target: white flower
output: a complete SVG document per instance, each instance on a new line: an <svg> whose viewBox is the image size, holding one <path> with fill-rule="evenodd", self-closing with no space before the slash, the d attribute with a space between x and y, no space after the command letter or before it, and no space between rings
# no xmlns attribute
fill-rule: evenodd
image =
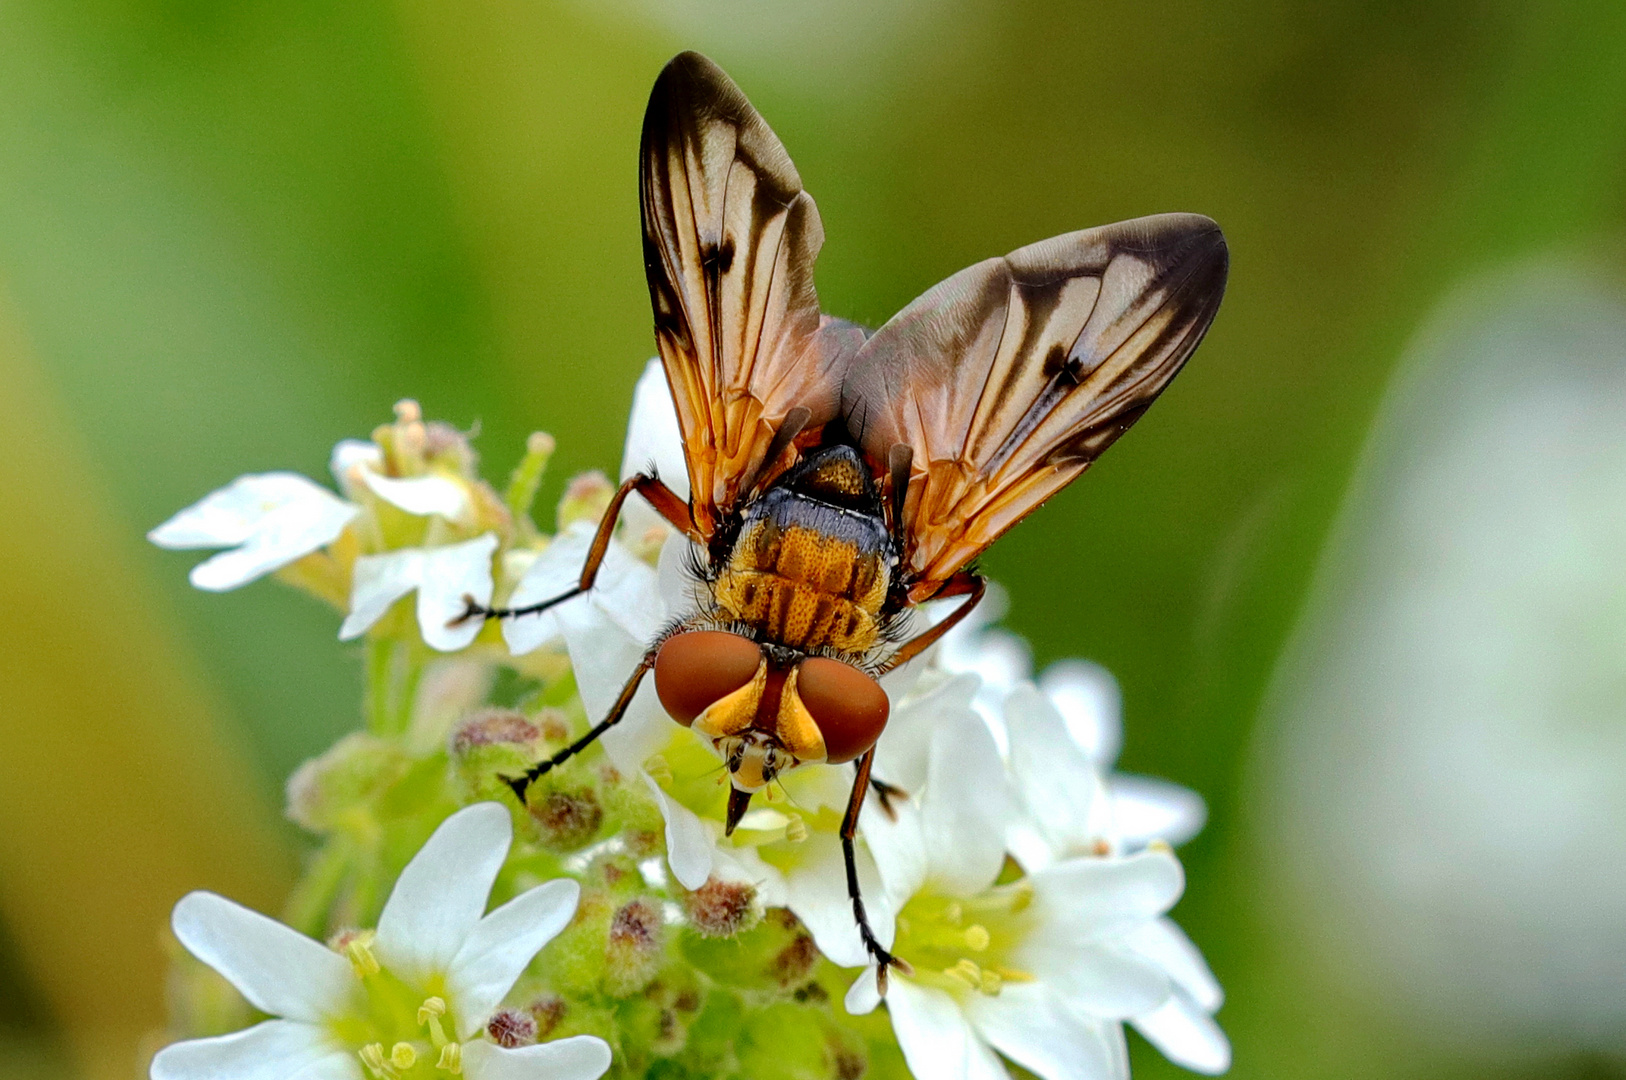
<svg viewBox="0 0 1626 1080"><path fill-rule="evenodd" d="M624 481L636 473L653 471L678 497L688 500L689 492L687 467L674 403L661 361L657 358L649 360L635 388L619 479ZM671 530L665 521L640 495L628 500L623 509L623 531L630 540L638 542L651 535L663 537Z"/></svg>
<svg viewBox="0 0 1626 1080"><path fill-rule="evenodd" d="M563 878L536 887L483 916L487 896L508 851L511 825L508 811L496 803L481 803L450 816L402 872L381 914L376 935L356 935L338 953L277 922L211 893L195 892L178 902L172 919L176 936L189 951L227 978L253 1006L275 1018L231 1035L180 1042L161 1050L151 1065L152 1080L364 1080L365 1076L398 1078L463 1075L471 1080L595 1080L610 1066L610 1048L601 1040L585 1035L511 1050L480 1038L490 1016L535 954L568 924L575 910L580 887Z"/></svg>
<svg viewBox="0 0 1626 1080"><path fill-rule="evenodd" d="M336 445L331 457L330 468L342 489L353 498L359 498L363 487L387 502L408 513L419 516L438 515L452 521L464 520L471 507L466 485L443 475L434 474L406 477L390 477L384 474L384 455L376 444L368 441L346 439Z"/></svg>
<svg viewBox="0 0 1626 1080"><path fill-rule="evenodd" d="M148 533L149 541L169 549L229 548L193 568L189 578L195 587L215 592L233 589L295 561L333 542L361 509L300 475L283 472L244 475L180 512Z"/></svg>
<svg viewBox="0 0 1626 1080"><path fill-rule="evenodd" d="M1037 872L1070 861L1145 847L1144 843L1125 845L1113 819L1124 816L1125 800L1109 792L1095 764L1073 738L1053 698L1027 682L1014 687L1005 699L1004 726L1008 736L1008 766L1019 807L1006 836L1009 849L1028 870ZM1223 992L1197 949L1173 921L1160 917L1125 934L1123 946L1158 967L1167 976L1171 990L1168 999L1149 1010L1129 1014L1134 1026L1171 1060L1204 1073L1223 1073L1230 1064L1230 1044L1211 1016L1223 1002ZM1137 825L1156 824L1155 818L1144 814L1130 817Z"/></svg>
<svg viewBox="0 0 1626 1080"><path fill-rule="evenodd" d="M1117 683L1106 669L1084 660L1067 659L1051 664L1038 679L1039 686L1066 724L1062 741L1074 744L1093 765L1112 805L1097 809L1098 821L1109 822L1110 842L1126 850L1135 850L1156 839L1177 846L1199 834L1206 820L1206 805L1199 794L1167 781L1112 771L1122 742L1121 699ZM1032 658L1025 641L1008 631L988 626L1002 615L1006 605L1003 592L995 584L983 605L943 639L933 662L944 671L976 673L983 681L975 703L1004 751L1007 745L1007 712L1010 695L1021 687L1032 687Z"/></svg>
<svg viewBox="0 0 1626 1080"><path fill-rule="evenodd" d="M500 542L493 532L464 542L431 547L404 548L357 558L353 571L350 610L339 631L340 640L352 640L369 630L398 599L417 589L417 617L424 642L439 651L454 651L470 645L484 624L475 618L453 626L448 624L466 609L466 595L482 605L489 605L494 591L491 559Z"/></svg>
<svg viewBox="0 0 1626 1080"><path fill-rule="evenodd" d="M976 717L940 724L929 740L924 783L917 796L895 806L896 821L866 805L863 824L898 922L893 951L913 967L912 975L892 972L886 999L895 1034L916 1077L997 1078L1008 1076L1000 1054L1046 1080L1128 1076L1121 1020L1157 1012L1175 992L1167 971L1135 947L1135 939L1174 903L1184 886L1180 865L1165 844L1123 857L1066 858L1008 884L996 885L1005 861L1005 830L1013 814L996 743ZM846 999L849 1012L867 1013L880 1001L873 967L856 980Z"/></svg>

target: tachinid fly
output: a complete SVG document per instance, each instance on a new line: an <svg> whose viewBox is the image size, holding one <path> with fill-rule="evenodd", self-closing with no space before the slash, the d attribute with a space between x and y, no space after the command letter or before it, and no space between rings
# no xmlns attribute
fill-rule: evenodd
<svg viewBox="0 0 1626 1080"><path fill-rule="evenodd" d="M616 491L574 590L519 610L469 606L462 618L524 617L591 589L625 499L636 492L704 551L705 607L653 641L607 716L578 741L510 782L523 802L529 783L582 750L618 721L649 671L670 716L709 739L731 775L727 828L731 833L756 793L787 769L855 761L856 777L841 830L854 917L882 978L895 960L877 942L863 913L853 845L876 743L884 731L890 705L876 678L924 651L969 613L984 593L985 581L968 567L981 551L1086 468L1145 411L1185 362L1209 327L1223 293L1229 256L1219 228L1199 214L1159 215L1057 236L966 268L925 293L874 333L820 312L812 273L824 234L818 212L779 140L726 74L703 56L689 52L672 59L656 81L643 123L640 179L645 258L659 351L677 410L692 493L686 502L654 475L635 475ZM927 599L963 599L947 617L913 638L902 634L904 612Z"/></svg>

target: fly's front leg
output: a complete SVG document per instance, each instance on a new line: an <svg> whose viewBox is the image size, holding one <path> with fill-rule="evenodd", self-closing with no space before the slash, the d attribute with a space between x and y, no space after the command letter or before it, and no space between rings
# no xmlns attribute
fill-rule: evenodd
<svg viewBox="0 0 1626 1080"><path fill-rule="evenodd" d="M642 680L654 665L658 650L649 650L641 660L615 701L605 719L596 725L580 738L517 777L503 777L524 806L526 795L531 784L551 770L584 750L622 719L630 705Z"/></svg>
<svg viewBox="0 0 1626 1080"><path fill-rule="evenodd" d="M870 785L870 774L875 750L871 748L857 762L857 772L846 812L840 830L849 896L851 900L855 921L866 950L877 963L877 986L883 996L886 991L888 969L894 967L907 976L913 973L911 966L881 946L868 922L857 874L855 839L858 819L865 795Z"/></svg>
<svg viewBox="0 0 1626 1080"><path fill-rule="evenodd" d="M624 482L616 491L600 523L577 585L559 595L538 603L516 608L495 608L479 605L470 594L464 596L465 610L447 624L453 627L474 618L501 619L540 613L591 589L607 552L623 505L630 494L635 491L646 498L654 509L681 532L693 535L694 526L688 505L658 478L644 474L636 474Z"/></svg>

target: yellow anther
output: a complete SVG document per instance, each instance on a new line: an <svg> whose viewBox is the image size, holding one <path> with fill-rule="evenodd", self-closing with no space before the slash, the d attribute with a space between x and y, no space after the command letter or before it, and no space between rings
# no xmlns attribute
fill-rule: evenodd
<svg viewBox="0 0 1626 1080"><path fill-rule="evenodd" d="M976 963L968 959L961 959L957 964L943 970L945 975L958 981L972 989L981 989L983 982L983 971Z"/></svg>
<svg viewBox="0 0 1626 1080"><path fill-rule="evenodd" d="M1014 982L1023 983L1036 981L1036 977L1030 973L1001 965L996 971L1002 982Z"/></svg>
<svg viewBox="0 0 1626 1080"><path fill-rule="evenodd" d="M373 931L363 931L353 935L342 946L342 953L350 962L358 977L364 978L379 973L382 967L371 949L375 936Z"/></svg>
<svg viewBox="0 0 1626 1080"><path fill-rule="evenodd" d="M390 1054L390 1062L397 1068L401 1070L411 1069L417 1060L417 1050L408 1042L397 1042L392 1048Z"/></svg>
<svg viewBox="0 0 1626 1080"><path fill-rule="evenodd" d="M422 422L422 409L414 399L402 399L395 404L394 410L398 423L411 423Z"/></svg>
<svg viewBox="0 0 1626 1080"><path fill-rule="evenodd" d="M792 843L806 842L810 834L809 828L804 819L798 815L790 814L785 830L785 838Z"/></svg>
<svg viewBox="0 0 1626 1080"><path fill-rule="evenodd" d="M771 803L780 802L784 800L784 794L776 785L770 784L763 791L763 797L766 803Z"/></svg>
<svg viewBox="0 0 1626 1080"><path fill-rule="evenodd" d="M1172 854L1173 850L1168 842L1162 839L1153 839L1147 843L1146 850L1153 851L1163 854Z"/></svg>
<svg viewBox="0 0 1626 1080"><path fill-rule="evenodd" d="M436 1064L436 1069L455 1075L461 1074L461 1044L452 1042L442 1047L441 1052Z"/></svg>
<svg viewBox="0 0 1626 1080"><path fill-rule="evenodd" d="M422 1003L417 1012L417 1021L420 1026L429 1023L430 1019L443 1016L447 1010L446 1002L438 996L431 996Z"/></svg>
<svg viewBox="0 0 1626 1080"><path fill-rule="evenodd" d="M996 996L1001 992L1003 980L998 973L984 969L982 973L979 988L984 995Z"/></svg>
<svg viewBox="0 0 1626 1080"><path fill-rule="evenodd" d="M1020 883L1012 893L1009 910L1013 913L1018 913L1024 911L1032 904L1034 897L1034 890L1031 884L1025 881Z"/></svg>
<svg viewBox="0 0 1626 1080"><path fill-rule="evenodd" d="M363 1047L358 1053L363 1064L373 1076L393 1080L399 1074L385 1056L383 1047L381 1043L374 1043Z"/></svg>
<svg viewBox="0 0 1626 1080"><path fill-rule="evenodd" d="M963 919L963 909L960 903L956 901L949 904L944 910L943 919L952 925L958 925Z"/></svg>
<svg viewBox="0 0 1626 1080"><path fill-rule="evenodd" d="M673 774L671 766L661 754L654 754L644 762L644 772L659 784L667 784L673 780Z"/></svg>
<svg viewBox="0 0 1626 1080"><path fill-rule="evenodd" d="M975 924L964 931L964 939L966 946L974 951L980 952L987 950L991 942L991 935L985 927L979 924Z"/></svg>

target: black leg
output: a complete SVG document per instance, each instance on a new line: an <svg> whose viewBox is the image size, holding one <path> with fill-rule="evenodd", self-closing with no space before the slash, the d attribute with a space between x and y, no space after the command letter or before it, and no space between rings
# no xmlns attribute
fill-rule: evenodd
<svg viewBox="0 0 1626 1080"><path fill-rule="evenodd" d="M616 491L600 523L577 585L559 595L538 603L518 608L493 608L480 605L469 595L464 595L465 610L447 624L455 626L477 617L489 620L536 614L590 590L605 556L623 505L628 496L635 491L644 496L656 510L676 528L686 533L693 533L692 517L686 503L657 478L643 474L636 474L623 483Z"/></svg>
<svg viewBox="0 0 1626 1080"><path fill-rule="evenodd" d="M888 969L894 967L907 976L913 972L907 962L893 955L881 946L867 920L857 873L855 838L859 813L870 782L870 774L874 753L873 747L858 760L856 777L840 832L842 842L848 890L856 923L866 950L877 963L877 982L879 991L884 995L886 991Z"/></svg>
<svg viewBox="0 0 1626 1080"><path fill-rule="evenodd" d="M656 653L652 650L646 654L637 666L615 702L606 718L573 743L533 767L521 776L504 778L524 806L530 785L557 766L584 750L623 718L642 680L654 664Z"/></svg>

